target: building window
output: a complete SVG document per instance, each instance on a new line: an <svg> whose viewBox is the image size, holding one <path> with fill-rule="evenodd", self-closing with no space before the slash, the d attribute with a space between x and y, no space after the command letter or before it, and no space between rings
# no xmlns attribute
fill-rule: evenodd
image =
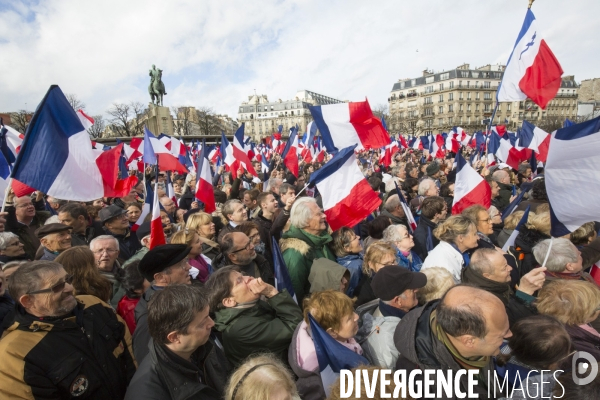
<svg viewBox="0 0 600 400"><path fill-rule="evenodd" d="M464 104L461 103L459 106L459 111L463 111L464 109Z"/></svg>
<svg viewBox="0 0 600 400"><path fill-rule="evenodd" d="M439 102L443 102L444 101L443 94L440 94L439 97Z"/></svg>
<svg viewBox="0 0 600 400"><path fill-rule="evenodd" d="M468 92L467 95L467 100L471 100L471 92Z"/></svg>
<svg viewBox="0 0 600 400"><path fill-rule="evenodd" d="M463 100L463 92L459 92L459 100Z"/></svg>
<svg viewBox="0 0 600 400"><path fill-rule="evenodd" d="M424 104L432 104L432 97L426 97L424 100Z"/></svg>
<svg viewBox="0 0 600 400"><path fill-rule="evenodd" d="M491 93L489 92L485 92L484 95L484 100L491 100Z"/></svg>
<svg viewBox="0 0 600 400"><path fill-rule="evenodd" d="M443 118L439 118L438 121L438 125L441 126L443 125Z"/></svg>
<svg viewBox="0 0 600 400"><path fill-rule="evenodd" d="M475 84L475 88L479 88L479 81L476 81Z"/></svg>
<svg viewBox="0 0 600 400"><path fill-rule="evenodd" d="M440 79L441 80L445 80L449 79L449 72L445 72L447 73L443 73L439 75Z"/></svg>
<svg viewBox="0 0 600 400"><path fill-rule="evenodd" d="M434 76L429 76L427 77L426 78L425 83L427 84L435 82L434 81Z"/></svg>
<svg viewBox="0 0 600 400"><path fill-rule="evenodd" d="M433 114L433 109L431 108L425 108L425 115L427 115L428 116Z"/></svg>
<svg viewBox="0 0 600 400"><path fill-rule="evenodd" d="M432 93L433 91L433 86L426 86L425 89L425 93Z"/></svg>
<svg viewBox="0 0 600 400"><path fill-rule="evenodd" d="M480 98L480 92L476 92L476 100L479 100Z"/></svg>
<svg viewBox="0 0 600 400"><path fill-rule="evenodd" d="M449 93L449 101L453 101L453 93Z"/></svg>
<svg viewBox="0 0 600 400"><path fill-rule="evenodd" d="M491 105L489 104L485 104L484 107L484 111L487 112L491 111Z"/></svg>
<svg viewBox="0 0 600 400"><path fill-rule="evenodd" d="M439 85L439 90L444 90L444 85L445 84L441 83Z"/></svg>
<svg viewBox="0 0 600 400"><path fill-rule="evenodd" d="M471 109L471 104L468 104L467 107L467 111L469 111L470 113Z"/></svg>
<svg viewBox="0 0 600 400"><path fill-rule="evenodd" d="M416 83L416 79L412 79L411 82L411 87L414 87Z"/></svg>
<svg viewBox="0 0 600 400"><path fill-rule="evenodd" d="M453 112L453 105L452 104L448 106L448 112Z"/></svg>
<svg viewBox="0 0 600 400"><path fill-rule="evenodd" d="M443 106L439 106L438 109L438 113L442 114L443 112L444 107Z"/></svg>
<svg viewBox="0 0 600 400"><path fill-rule="evenodd" d="M449 82L449 88L452 89L454 88L454 81L450 81L452 82Z"/></svg>
<svg viewBox="0 0 600 400"><path fill-rule="evenodd" d="M458 118L458 123L461 124L462 124L463 120L463 118L464 117L460 116Z"/></svg>
<svg viewBox="0 0 600 400"><path fill-rule="evenodd" d="M479 106L481 105L477 104L476 103L475 110L478 111L479 111Z"/></svg>
<svg viewBox="0 0 600 400"><path fill-rule="evenodd" d="M491 86L491 83L489 81L485 81L484 84L484 88L488 88L488 90Z"/></svg>
<svg viewBox="0 0 600 400"><path fill-rule="evenodd" d="M453 121L453 117L448 117L448 124L451 125L452 125Z"/></svg>

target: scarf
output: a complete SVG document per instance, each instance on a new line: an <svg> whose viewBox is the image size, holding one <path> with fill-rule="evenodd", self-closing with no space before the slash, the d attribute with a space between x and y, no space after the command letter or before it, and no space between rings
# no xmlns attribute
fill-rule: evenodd
<svg viewBox="0 0 600 400"><path fill-rule="evenodd" d="M587 280L583 275L581 271L576 273L562 272L552 272L547 270L545 273L547 277L550 277L558 279L573 280Z"/></svg>
<svg viewBox="0 0 600 400"><path fill-rule="evenodd" d="M472 369L479 369L478 380L487 387L486 377L484 375L484 370L489 364L490 356L472 357L466 358L459 353L450 340L448 336L437 323L436 316L437 310L433 310L430 316L430 325L432 332L438 340L442 342L455 360L461 367L469 370Z"/></svg>
<svg viewBox="0 0 600 400"><path fill-rule="evenodd" d="M478 238L492 245L494 245L491 240L488 236L480 232L477 232Z"/></svg>
<svg viewBox="0 0 600 400"><path fill-rule="evenodd" d="M477 287L493 294L496 296L507 306L510 297L512 293L509 283L496 282L485 277L471 268L468 267L462 270L462 283L469 283Z"/></svg>
<svg viewBox="0 0 600 400"><path fill-rule="evenodd" d="M455 250L461 254L464 263L463 268L466 268L470 263L470 257L468 253L468 251L466 251L463 253L459 250L457 245L455 243L449 242L448 242Z"/></svg>

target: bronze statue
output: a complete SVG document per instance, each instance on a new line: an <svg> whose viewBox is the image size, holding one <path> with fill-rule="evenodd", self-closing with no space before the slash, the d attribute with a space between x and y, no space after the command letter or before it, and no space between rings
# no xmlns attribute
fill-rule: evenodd
<svg viewBox="0 0 600 400"><path fill-rule="evenodd" d="M155 104L155 98L156 100L156 105L163 106L163 95L167 95L164 85L162 81L162 70L155 67L155 65L152 65L152 69L150 69L149 74L151 81L148 90L153 104Z"/></svg>

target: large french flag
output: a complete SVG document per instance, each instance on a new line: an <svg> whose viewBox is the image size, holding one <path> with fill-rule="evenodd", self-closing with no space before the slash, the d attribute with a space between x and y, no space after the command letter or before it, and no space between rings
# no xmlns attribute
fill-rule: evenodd
<svg viewBox="0 0 600 400"><path fill-rule="evenodd" d="M491 189L489 185L466 161L460 152L456 156L457 171L455 184L454 199L452 209L452 214L460 214L465 209L473 205L483 205L486 209L490 207L491 201Z"/></svg>
<svg viewBox="0 0 600 400"><path fill-rule="evenodd" d="M493 154L512 168L518 170L520 162L522 158L522 153L516 149L511 145L510 140L501 138L497 133L492 131L489 136L488 149L488 157Z"/></svg>
<svg viewBox="0 0 600 400"><path fill-rule="evenodd" d="M536 154L536 159L543 162L546 162L547 158L550 140L550 135L543 130L524 119L519 138L519 146L533 150Z"/></svg>
<svg viewBox="0 0 600 400"><path fill-rule="evenodd" d="M329 153L333 153L343 148L357 144L357 150L367 149L384 147L390 143L390 137L379 119L374 116L367 100L363 102L353 102L319 106L311 106L309 109L323 139L323 144Z"/></svg>
<svg viewBox="0 0 600 400"><path fill-rule="evenodd" d="M297 178L299 170L299 161L297 152L298 148L298 131L295 127L290 130L290 135L285 148L282 154L283 162L293 175Z"/></svg>
<svg viewBox="0 0 600 400"><path fill-rule="evenodd" d="M214 189L212 185L212 176L208 159L206 157L206 145L204 144L198 156L197 165L198 165L196 179L196 183L195 198L204 203L204 211L210 214L216 210L216 206L214 196Z"/></svg>
<svg viewBox="0 0 600 400"><path fill-rule="evenodd" d="M600 184L597 167L600 163L600 116L591 120L564 128L558 130L552 134L545 170L545 184L551 208L551 236L560 237L570 233L585 223L591 221L600 221L600 210L598 206L597 195L600 191Z"/></svg>
<svg viewBox="0 0 600 400"><path fill-rule="evenodd" d="M357 146L356 144L341 150L328 162L321 168L311 174L309 183L315 184L322 195L323 207L327 220L333 231L345 226L350 227L354 226L366 217L382 203L378 195L374 192L358 167L354 151Z"/></svg>
<svg viewBox="0 0 600 400"><path fill-rule="evenodd" d="M258 176L257 172L255 171L245 148L244 141L244 128L245 124L243 123L237 130L234 136L233 144L232 149L233 153L233 157L251 174L256 177Z"/></svg>
<svg viewBox="0 0 600 400"><path fill-rule="evenodd" d="M12 177L30 187L59 198L78 201L90 201L104 196L104 186L101 172L96 164L96 159L88 133L61 90L57 85L52 85L36 110L28 127L21 148L14 165Z"/></svg>
<svg viewBox="0 0 600 400"><path fill-rule="evenodd" d="M561 78L563 71L558 61L542 37L533 12L528 8L524 22L504 72L503 78L497 92L497 102L521 101L529 97L543 109L552 98L554 98L561 84Z"/></svg>

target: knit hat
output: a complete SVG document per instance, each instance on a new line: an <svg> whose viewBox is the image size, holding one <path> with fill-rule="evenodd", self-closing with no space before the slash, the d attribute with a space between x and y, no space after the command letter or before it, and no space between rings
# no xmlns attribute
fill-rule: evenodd
<svg viewBox="0 0 600 400"><path fill-rule="evenodd" d="M440 168L439 164L437 162L433 162L427 166L426 170L426 174L429 176L431 176L439 172Z"/></svg>

